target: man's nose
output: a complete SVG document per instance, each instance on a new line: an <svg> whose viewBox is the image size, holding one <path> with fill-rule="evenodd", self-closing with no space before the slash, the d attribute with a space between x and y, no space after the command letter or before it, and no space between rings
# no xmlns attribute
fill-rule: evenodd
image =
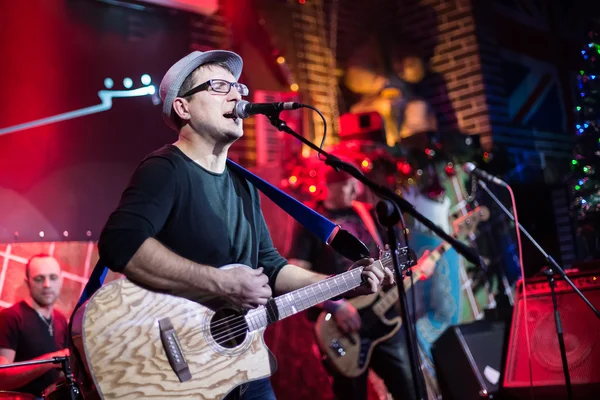
<svg viewBox="0 0 600 400"><path fill-rule="evenodd" d="M44 280L43 286L46 287L50 287L50 277L45 277Z"/></svg>
<svg viewBox="0 0 600 400"><path fill-rule="evenodd" d="M228 94L228 100L232 101L233 100L238 101L242 99L242 97L238 90L234 87L231 87L231 89L229 93Z"/></svg>

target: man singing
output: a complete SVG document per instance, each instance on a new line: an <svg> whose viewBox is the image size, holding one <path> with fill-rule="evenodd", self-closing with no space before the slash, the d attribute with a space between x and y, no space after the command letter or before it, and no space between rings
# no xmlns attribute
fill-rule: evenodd
<svg viewBox="0 0 600 400"><path fill-rule="evenodd" d="M265 305L273 294L285 293L325 279L325 275L318 274L287 263L274 247L260 208L258 191L254 186L228 168L226 162L229 147L243 135L242 120L234 117L233 110L237 102L248 93L248 87L238 82L243 64L241 57L229 51L215 50L204 52L195 51L175 63L167 72L160 85L160 96L163 102L163 116L168 126L178 132L178 140L148 155L134 173L117 208L111 215L100 237L99 248L101 263L148 287L164 290L202 291L217 295L234 304L249 308ZM266 400L275 398L268 378L252 382L230 394L227 398ZM392 274L368 265L363 272L364 286L356 294L377 291L386 276L391 281ZM215 268L231 264L238 268L226 269Z"/></svg>

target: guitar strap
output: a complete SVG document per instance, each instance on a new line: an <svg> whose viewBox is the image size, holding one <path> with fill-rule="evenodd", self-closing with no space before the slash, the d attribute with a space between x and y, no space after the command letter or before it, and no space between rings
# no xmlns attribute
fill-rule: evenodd
<svg viewBox="0 0 600 400"><path fill-rule="evenodd" d="M250 182L259 190L268 197L284 211L292 217L325 243L329 244L333 238L333 234L337 227L334 223L297 200L239 165L228 159L227 162L228 166L235 172Z"/></svg>
<svg viewBox="0 0 600 400"><path fill-rule="evenodd" d="M371 213L366 206L366 204L358 201L353 201L352 206L355 211L359 216L372 237L376 244L382 249L384 248L384 244Z"/></svg>
<svg viewBox="0 0 600 400"><path fill-rule="evenodd" d="M292 217L325 243L329 244L337 232L339 227L329 220L300 202L256 175L230 160L227 160L228 167L238 175L254 185L259 190L268 197L284 211ZM108 272L108 267L98 261L83 291L72 315L74 315L80 305L86 301L101 287Z"/></svg>

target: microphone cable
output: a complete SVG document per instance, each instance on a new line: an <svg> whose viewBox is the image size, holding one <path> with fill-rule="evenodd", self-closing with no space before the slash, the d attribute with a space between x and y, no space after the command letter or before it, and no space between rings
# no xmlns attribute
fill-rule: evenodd
<svg viewBox="0 0 600 400"><path fill-rule="evenodd" d="M531 346L528 322L528 309L527 302L526 283L524 266L523 261L522 245L519 226L515 197L511 186L507 184L506 187L510 194L514 220L514 224L516 232L518 252L519 254L519 261L522 279L523 301L523 322L525 326L525 331L527 350L528 357L529 377L530 382L529 389L530 398L533 400L535 398L533 390L533 378L532 367Z"/></svg>
<svg viewBox="0 0 600 400"><path fill-rule="evenodd" d="M324 143L326 139L327 131L327 123L325 118L321 112L321 111L317 109L317 108L310 105L303 104L301 107L310 109L318 113L321 118L323 122L323 136L319 147L321 151L322 150L323 150ZM319 160L323 160L321 157L321 153L318 152L317 155Z"/></svg>

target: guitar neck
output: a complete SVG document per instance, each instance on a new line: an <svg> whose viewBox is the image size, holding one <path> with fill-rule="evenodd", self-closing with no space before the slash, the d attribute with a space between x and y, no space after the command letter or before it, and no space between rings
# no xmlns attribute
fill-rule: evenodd
<svg viewBox="0 0 600 400"><path fill-rule="evenodd" d="M283 319L347 292L361 286L362 282L361 274L364 267L358 267L344 273L339 274L305 287L274 298L268 304L249 311L246 315L246 320L250 331L256 330L265 327L269 324ZM376 261L381 269L383 266L380 261Z"/></svg>
<svg viewBox="0 0 600 400"><path fill-rule="evenodd" d="M398 302L399 294L397 287L394 287L381 296L381 299L372 307L377 315L384 315L392 306ZM435 248L427 257L429 261L436 262L440 259L447 250L451 248L450 244L446 242L443 242ZM403 283L405 291L407 291L411 288L412 284L416 283L423 275L419 269L415 269L409 279L405 279Z"/></svg>
<svg viewBox="0 0 600 400"><path fill-rule="evenodd" d="M382 294L381 298L379 299L373 307L374 312L379 316L383 316L392 306L398 302L399 296L399 292L397 286L393 287L393 288ZM414 271L408 279L404 279L403 283L405 292L411 288L412 284L416 283L420 278L422 274L418 271Z"/></svg>
<svg viewBox="0 0 600 400"><path fill-rule="evenodd" d="M440 244L428 255L428 259L432 261L436 262L442 257L445 252L451 248L451 246L447 241L446 243L445 241Z"/></svg>

